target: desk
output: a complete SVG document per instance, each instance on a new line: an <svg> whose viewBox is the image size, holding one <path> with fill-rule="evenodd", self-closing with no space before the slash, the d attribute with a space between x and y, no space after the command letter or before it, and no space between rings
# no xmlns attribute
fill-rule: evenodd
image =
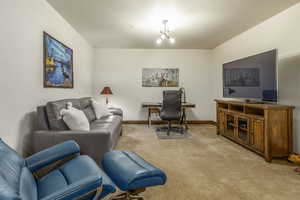
<svg viewBox="0 0 300 200"><path fill-rule="evenodd" d="M142 105L143 108L148 108L148 125L150 125L150 113L151 109L156 108L160 108L162 107L162 103L160 102L143 102ZM189 102L185 103L182 103L182 113L183 111L182 117L180 123L180 124L184 124L186 128L187 129L188 129L186 115L186 108L195 108L196 106L196 105L192 103L188 103Z"/></svg>

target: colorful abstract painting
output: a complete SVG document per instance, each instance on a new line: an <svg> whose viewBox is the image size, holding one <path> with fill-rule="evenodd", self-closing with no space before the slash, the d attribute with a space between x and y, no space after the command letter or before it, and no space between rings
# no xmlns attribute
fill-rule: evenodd
<svg viewBox="0 0 300 200"><path fill-rule="evenodd" d="M143 68L142 75L142 86L145 87L178 87L179 85L179 69L177 68Z"/></svg>
<svg viewBox="0 0 300 200"><path fill-rule="evenodd" d="M44 33L44 87L49 88L47 87L54 88L74 88L73 77L73 50L68 47L57 40L45 32Z"/></svg>

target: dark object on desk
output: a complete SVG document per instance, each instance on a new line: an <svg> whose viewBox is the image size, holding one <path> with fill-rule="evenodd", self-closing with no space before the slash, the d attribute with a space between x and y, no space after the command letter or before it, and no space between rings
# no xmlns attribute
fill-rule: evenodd
<svg viewBox="0 0 300 200"><path fill-rule="evenodd" d="M160 113L160 117L163 121L167 121L168 123L167 135L169 135L171 128L171 122L174 121L180 121L182 116L181 101L181 91L173 90L163 91L163 101L162 108Z"/></svg>

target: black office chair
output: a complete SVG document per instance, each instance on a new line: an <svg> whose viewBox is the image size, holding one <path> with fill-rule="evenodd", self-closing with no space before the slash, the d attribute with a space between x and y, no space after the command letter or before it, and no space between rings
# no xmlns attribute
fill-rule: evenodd
<svg viewBox="0 0 300 200"><path fill-rule="evenodd" d="M169 135L171 130L172 130L171 123L173 121L180 121L182 116L181 101L181 96L182 92L177 90L168 90L163 92L163 101L162 108L160 114L160 116L161 120L166 121L168 122L167 133L167 135ZM183 129L180 129L180 132L183 133Z"/></svg>

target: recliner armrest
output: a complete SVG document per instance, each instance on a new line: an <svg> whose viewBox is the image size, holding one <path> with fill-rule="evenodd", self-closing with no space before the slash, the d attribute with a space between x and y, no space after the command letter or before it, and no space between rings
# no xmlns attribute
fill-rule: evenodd
<svg viewBox="0 0 300 200"><path fill-rule="evenodd" d="M74 199L78 199L83 196L91 193L92 192L96 192L96 190L100 188L102 184L102 177L98 176L91 176L81 180L75 184L71 184L55 193L52 194L41 199L42 200L57 200Z"/></svg>
<svg viewBox="0 0 300 200"><path fill-rule="evenodd" d="M80 151L80 148L78 144L74 141L68 141L51 147L37 153L25 159L26 164L29 169L33 172L42 168L50 164L55 162L69 157L75 155L79 155Z"/></svg>

